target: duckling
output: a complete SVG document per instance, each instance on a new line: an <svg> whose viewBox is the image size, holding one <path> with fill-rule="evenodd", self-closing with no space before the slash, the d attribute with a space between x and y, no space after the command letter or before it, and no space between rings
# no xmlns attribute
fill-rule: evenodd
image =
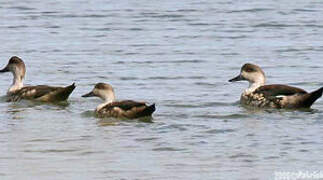
<svg viewBox="0 0 323 180"><path fill-rule="evenodd" d="M249 86L242 94L240 100L241 104L253 106L258 107L283 108L310 108L315 101L322 96L323 87L313 92L309 93L304 90L300 88L279 84L265 85L266 78L264 73L262 69L258 66L250 63L245 63L242 67L239 75L228 82L240 81L244 80L249 82Z"/></svg>
<svg viewBox="0 0 323 180"><path fill-rule="evenodd" d="M52 102L63 101L67 100L69 96L75 88L75 82L71 85L64 87L56 87L44 85L28 86L24 86L23 83L26 71L25 62L24 64L23 60L16 56L10 58L8 63L0 72L1 73L12 72L13 76L13 82L7 91L8 101L18 101L22 99L35 100L45 102Z"/></svg>
<svg viewBox="0 0 323 180"><path fill-rule="evenodd" d="M100 104L96 107L95 112L96 113L98 117L107 117L122 118L126 118L130 119L143 117L147 116L151 116L155 110L155 104L153 104L148 106L145 102L138 102L130 100L119 101L115 101L115 95L114 90L110 84L102 83L97 83L92 91L88 93L83 95L82 97L91 97L96 96L100 98L105 102L101 104Z"/></svg>

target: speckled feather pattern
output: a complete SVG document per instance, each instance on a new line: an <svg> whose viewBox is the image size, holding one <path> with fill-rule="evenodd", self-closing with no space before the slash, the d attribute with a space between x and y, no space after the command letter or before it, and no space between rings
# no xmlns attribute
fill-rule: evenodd
<svg viewBox="0 0 323 180"><path fill-rule="evenodd" d="M124 118L136 118L141 117L143 112L148 108L150 107L145 104L146 103L141 102L137 102L128 100L129 101L123 101L115 102L108 104L102 108L97 111L96 112L96 113L98 117L105 117ZM154 111L150 112L153 113L153 112Z"/></svg>
<svg viewBox="0 0 323 180"><path fill-rule="evenodd" d="M65 87L55 87L43 85L33 86L27 86L20 89L13 93L9 96L8 101L19 101L22 99L35 100L47 102L66 100L70 94L71 94L75 87L74 84L73 85Z"/></svg>
<svg viewBox="0 0 323 180"><path fill-rule="evenodd" d="M242 104L243 104L256 107L265 108L263 107L276 108L282 108L282 98L274 97L265 97L264 94L260 93L247 93L249 94L243 93L240 100Z"/></svg>
<svg viewBox="0 0 323 180"><path fill-rule="evenodd" d="M295 89L292 91L286 92L288 91L283 91L283 93L271 93L264 91L255 90L255 91L250 93L246 93L244 92L241 96L241 103L247 105L263 108L263 107L276 108L307 108L311 106L322 94L323 88L320 88L320 89L311 93L306 93L302 89L302 91ZM260 87L259 89L265 89L261 87ZM259 93L262 92L264 93ZM276 95L271 95L274 94Z"/></svg>

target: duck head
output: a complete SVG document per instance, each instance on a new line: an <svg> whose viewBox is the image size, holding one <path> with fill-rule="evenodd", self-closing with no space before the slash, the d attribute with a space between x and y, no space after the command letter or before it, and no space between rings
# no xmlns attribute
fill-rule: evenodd
<svg viewBox="0 0 323 180"><path fill-rule="evenodd" d="M12 85L9 89L8 92L8 94L19 89L23 87L23 81L25 76L26 70L25 64L19 57L15 56L11 57L8 63L4 68L0 70L0 73L11 72L13 72L12 73L14 77Z"/></svg>
<svg viewBox="0 0 323 180"><path fill-rule="evenodd" d="M82 95L82 97L91 97L96 96L100 98L106 102L113 102L115 100L115 96L114 91L111 85L104 83L97 83L91 92L90 92L86 94Z"/></svg>
<svg viewBox="0 0 323 180"><path fill-rule="evenodd" d="M249 90L253 90L265 84L266 79L264 73L260 67L254 64L248 63L246 63L241 67L240 74L234 78L230 80L229 81L229 82L242 81L248 81L249 83Z"/></svg>
<svg viewBox="0 0 323 180"><path fill-rule="evenodd" d="M23 79L25 75L26 70L24 62L18 57L16 56L12 56L14 57L11 57L7 65L1 70L0 69L0 73L8 72L12 72L15 77L15 75L19 76L19 78Z"/></svg>

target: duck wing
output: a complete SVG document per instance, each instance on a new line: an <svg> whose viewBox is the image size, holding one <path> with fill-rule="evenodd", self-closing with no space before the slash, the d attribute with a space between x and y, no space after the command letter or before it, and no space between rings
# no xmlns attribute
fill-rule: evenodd
<svg viewBox="0 0 323 180"><path fill-rule="evenodd" d="M18 101L22 99L32 99L42 101L59 101L66 100L71 93L75 88L75 84L73 83L72 85L65 87L58 87L43 85L32 86L28 86L24 87L12 94L9 100L10 101Z"/></svg>
<svg viewBox="0 0 323 180"><path fill-rule="evenodd" d="M265 85L260 87L256 89L254 93L257 93L262 94L266 97L287 96L298 94L304 94L308 93L304 90L299 88L286 85L277 84L273 84L271 85Z"/></svg>
<svg viewBox="0 0 323 180"><path fill-rule="evenodd" d="M118 117L121 118L125 117L126 118L136 118L140 117L149 116L155 111L155 104L148 106L147 106L145 102L138 102L130 100L126 100L124 101L113 102L103 107L99 112L99 114L108 114L108 116Z"/></svg>
<svg viewBox="0 0 323 180"><path fill-rule="evenodd" d="M147 106L145 102L138 102L130 100L123 100L125 101L121 101L113 102L107 105L105 108L112 108L117 107L123 110L124 111L130 110L131 109L135 107Z"/></svg>

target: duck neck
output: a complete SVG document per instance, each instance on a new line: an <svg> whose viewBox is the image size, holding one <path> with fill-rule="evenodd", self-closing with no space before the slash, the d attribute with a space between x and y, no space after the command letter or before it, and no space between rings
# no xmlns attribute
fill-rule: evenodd
<svg viewBox="0 0 323 180"><path fill-rule="evenodd" d="M115 101L115 97L114 93L109 93L109 94L102 97L100 98L104 100L104 103L98 105L96 109L96 111L98 111L107 105Z"/></svg>
<svg viewBox="0 0 323 180"><path fill-rule="evenodd" d="M254 82L249 81L249 86L245 91L246 94L249 94L253 92L258 88L261 86L265 85L265 77L260 77L262 78L258 78L256 81L252 81Z"/></svg>
<svg viewBox="0 0 323 180"><path fill-rule="evenodd" d="M16 73L13 73L14 78L12 84L8 90L7 94L9 95L13 93L18 90L20 90L23 86L23 84L24 76L22 76Z"/></svg>

